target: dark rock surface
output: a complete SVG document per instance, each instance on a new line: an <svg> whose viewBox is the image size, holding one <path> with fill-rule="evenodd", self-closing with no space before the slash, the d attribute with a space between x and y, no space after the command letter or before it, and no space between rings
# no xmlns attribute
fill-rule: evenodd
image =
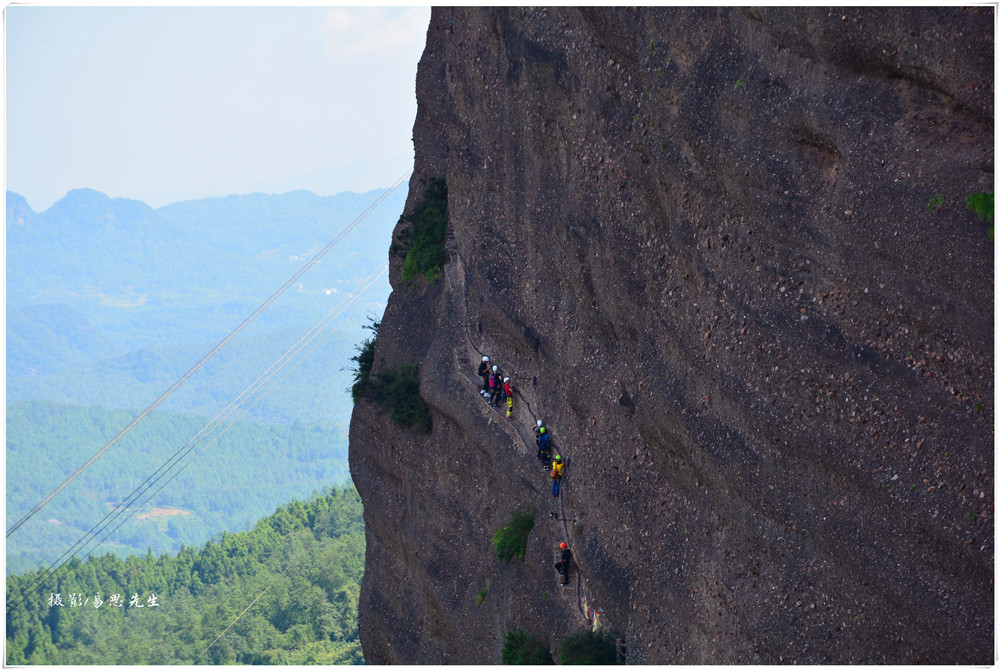
<svg viewBox="0 0 1000 670"><path fill-rule="evenodd" d="M408 208L422 195L421 180L448 177L452 259L438 282L400 285L398 259L391 268L394 289L375 345L376 366L419 362L422 396L433 411L434 429L428 437L400 429L367 400L356 405L351 428L351 471L366 508L367 562L358 619L368 663L497 663L505 632L519 627L555 645L585 623L581 602L603 609L601 626L622 636L629 663L991 663L994 659L994 463L993 242L963 199L993 188L994 8L590 9L435 8L417 78L416 162ZM513 374L520 393L512 423L481 402L474 381L480 350ZM525 559L504 566L492 555L491 536L518 505L538 512ZM530 435L535 416L544 419L568 464L562 499L554 503ZM556 544L568 538L580 568L570 589L561 589L552 566Z"/></svg>

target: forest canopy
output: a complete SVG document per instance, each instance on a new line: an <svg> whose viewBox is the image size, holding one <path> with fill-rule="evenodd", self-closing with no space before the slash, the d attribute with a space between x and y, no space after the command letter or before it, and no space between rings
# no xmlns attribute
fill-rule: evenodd
<svg viewBox="0 0 1000 670"><path fill-rule="evenodd" d="M326 490L308 500L288 503L244 533L225 533L198 549L186 545L177 555L117 557L108 553L82 561L73 559L53 576L36 584L39 572L7 577L7 664L346 664L363 662L357 631L357 601L364 564L364 533L360 498L351 485ZM238 615L259 596L259 600L237 620Z"/></svg>

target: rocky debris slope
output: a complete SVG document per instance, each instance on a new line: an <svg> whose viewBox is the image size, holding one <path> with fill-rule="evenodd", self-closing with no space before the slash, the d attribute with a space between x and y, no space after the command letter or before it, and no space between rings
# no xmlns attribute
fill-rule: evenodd
<svg viewBox="0 0 1000 670"><path fill-rule="evenodd" d="M420 363L420 393L433 412L433 432L426 436L396 426L370 401L357 404L351 426L351 471L364 502L368 547L358 623L368 663L495 663L506 632L519 627L555 645L585 623L578 596L563 594L551 564L555 545L568 536L583 579L571 589L604 611L602 626L622 636L629 663L989 663L993 657L994 465L993 243L985 224L964 206L966 195L993 190L993 8L701 9L435 8L417 78L416 164L407 207L412 209L430 178L446 176L453 252L441 280L401 285L398 257L391 268L394 289L375 346L376 366ZM580 528L554 522L548 478L526 446L534 416L543 418L569 464L561 503ZM521 395L511 424L482 402L473 383L480 350L514 373ZM525 559L503 566L492 553L491 535L518 506L537 512Z"/></svg>

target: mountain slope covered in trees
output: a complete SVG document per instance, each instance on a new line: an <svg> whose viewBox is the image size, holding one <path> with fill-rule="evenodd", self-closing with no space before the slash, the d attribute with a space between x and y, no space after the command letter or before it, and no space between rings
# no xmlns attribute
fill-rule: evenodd
<svg viewBox="0 0 1000 670"><path fill-rule="evenodd" d="M34 212L22 196L7 192L7 520L8 528L184 374L379 197L381 191L321 197L305 191L207 198L155 208L88 189L74 190L44 212ZM229 418L240 421L172 482L100 548L124 554L178 550L181 543L202 542L221 530L240 530L285 501L346 480L346 428L351 410L349 359L369 317L380 314L390 288L384 278L351 305L294 361ZM233 401L263 375L321 319L341 306L385 259L393 225L401 210L403 193L393 193L149 416L8 540L7 569L14 572L49 564Z"/></svg>
<svg viewBox="0 0 1000 670"><path fill-rule="evenodd" d="M186 546L176 556L147 554L124 559L107 554L85 561L73 560L51 580L34 584L38 575L34 572L7 578L6 664L341 664L362 662L356 622L359 583L363 570L364 539L360 500L351 486L329 489L307 501L287 503L247 532L225 534L199 548ZM239 616L258 596L255 605Z"/></svg>
<svg viewBox="0 0 1000 670"><path fill-rule="evenodd" d="M51 563L99 523L149 477L158 480L137 500L150 502L129 508L138 512L127 521L123 514L110 526L108 539L95 553L110 551L121 554L170 551L209 539L221 529L241 530L289 499L300 498L325 485L342 484L347 478L347 430L344 424L296 422L286 426L264 426L243 422L224 422L204 440L192 441L209 421L207 417L153 413L7 539L7 571L16 572ZM26 401L7 407L7 528L47 495L134 416L128 411L55 404L47 401ZM190 452L159 478L160 468L190 444Z"/></svg>

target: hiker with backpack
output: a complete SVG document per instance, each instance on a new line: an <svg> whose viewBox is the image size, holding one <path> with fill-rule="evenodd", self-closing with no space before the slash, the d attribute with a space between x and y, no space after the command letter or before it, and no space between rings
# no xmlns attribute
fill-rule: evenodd
<svg viewBox="0 0 1000 670"><path fill-rule="evenodd" d="M549 435L547 432L545 427L540 426L537 441L538 448L537 457L545 468L548 466L550 455Z"/></svg>
<svg viewBox="0 0 1000 670"><path fill-rule="evenodd" d="M499 404L502 392L502 380L503 378L498 369L498 366L494 365L492 368L492 373L489 378L489 398L486 400L494 407L499 407Z"/></svg>
<svg viewBox="0 0 1000 670"><path fill-rule="evenodd" d="M488 399L489 395L489 377L490 369L488 356L484 356L478 370L478 374L483 380L483 386L480 392L484 399Z"/></svg>
<svg viewBox="0 0 1000 670"><path fill-rule="evenodd" d="M503 396L507 406L506 419L508 420L512 420L513 399L513 390L511 386L509 377L504 377Z"/></svg>
<svg viewBox="0 0 1000 670"><path fill-rule="evenodd" d="M553 479L552 494L553 497L559 497L560 489L560 483L562 476L563 468L563 464L561 455L557 455L552 463L552 469L549 476Z"/></svg>
<svg viewBox="0 0 1000 670"><path fill-rule="evenodd" d="M569 569L572 558L572 554L565 541L560 544L561 554L561 560L557 563L555 565L556 570L564 577L562 584L567 586L569 582Z"/></svg>

